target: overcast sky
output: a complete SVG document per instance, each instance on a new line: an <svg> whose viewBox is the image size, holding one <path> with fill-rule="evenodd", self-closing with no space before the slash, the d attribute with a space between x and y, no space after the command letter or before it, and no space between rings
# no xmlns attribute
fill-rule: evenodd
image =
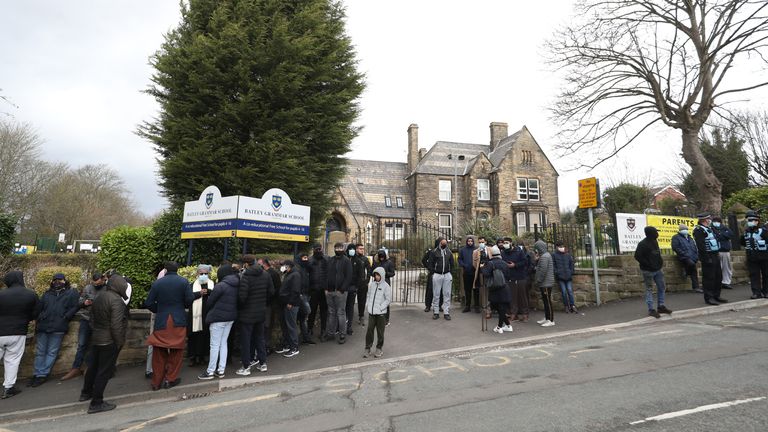
<svg viewBox="0 0 768 432"><path fill-rule="evenodd" d="M561 209L576 207L576 180L596 174L605 185L626 179L662 182L679 166L680 132L661 128L648 133L643 142L594 172L566 170L574 165L573 156L560 158L554 149L554 129L546 109L562 83L544 62L543 44L557 26L568 20L572 11L572 0L549 0L545 2L467 1L346 0L348 32L355 44L362 71L367 75L367 88L361 101L360 136L353 142L351 158L406 162L406 129L410 123L418 123L420 147L430 147L437 139L488 144L490 122L507 122L511 134L526 124L561 173L559 185ZM161 45L165 33L177 25L180 17L178 2L154 0L84 1L25 0L0 2L0 54L0 89L17 107L0 102L0 112L10 113L16 120L32 124L44 141L44 158L79 166L90 163L106 164L119 170L142 212L153 215L167 205L157 189L155 154L150 144L134 134L137 124L156 115L157 105L151 97L140 92L148 86L152 71L147 60ZM765 92L749 96L756 101L765 100Z"/></svg>

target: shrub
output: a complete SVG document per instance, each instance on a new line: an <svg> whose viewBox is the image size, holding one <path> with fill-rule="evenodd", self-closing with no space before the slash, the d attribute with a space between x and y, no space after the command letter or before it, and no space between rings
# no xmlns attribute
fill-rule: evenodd
<svg viewBox="0 0 768 432"><path fill-rule="evenodd" d="M756 210L768 206L768 186L764 187L760 187L744 189L734 193L724 202L723 209L726 211L730 210L737 202L751 209Z"/></svg>
<svg viewBox="0 0 768 432"><path fill-rule="evenodd" d="M8 214L0 213L0 255L6 255L12 252L15 244L14 240L16 233L15 231L17 223L17 219L15 216Z"/></svg>
<svg viewBox="0 0 768 432"><path fill-rule="evenodd" d="M146 298L149 289L154 279L153 270L159 263L155 247L155 236L151 227L131 227L123 226L108 231L101 237L101 245L102 249L99 254L98 267L103 270L113 269L131 280L132 288L131 307L140 307Z"/></svg>
<svg viewBox="0 0 768 432"><path fill-rule="evenodd" d="M34 288L37 294L41 295L48 290L54 274L59 273L63 273L73 288L81 288L87 279L87 273L82 268L71 266L59 266L57 267L45 267L38 270L34 278L34 286L29 288Z"/></svg>

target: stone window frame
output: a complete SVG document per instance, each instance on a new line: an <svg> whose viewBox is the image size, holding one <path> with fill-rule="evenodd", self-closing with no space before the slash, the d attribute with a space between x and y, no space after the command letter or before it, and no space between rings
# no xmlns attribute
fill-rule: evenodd
<svg viewBox="0 0 768 432"><path fill-rule="evenodd" d="M517 177L517 196L518 200L527 201L541 201L541 181L537 178ZM531 182L536 182L536 187L534 188L531 187ZM535 194L535 199L531 196Z"/></svg>
<svg viewBox="0 0 768 432"><path fill-rule="evenodd" d="M453 215L450 213L438 213L438 228L441 232L445 232L449 236L448 240L452 239L453 230L452 223ZM443 224L443 218L447 216L448 224Z"/></svg>
<svg viewBox="0 0 768 432"><path fill-rule="evenodd" d="M491 188L490 179L477 179L477 197L478 201L491 201ZM483 182L487 187L481 189L481 182ZM482 192L486 192L487 195L483 196Z"/></svg>
<svg viewBox="0 0 768 432"><path fill-rule="evenodd" d="M452 180L438 179L438 190L439 192L438 197L439 201L446 202L452 202ZM443 186L447 185L448 187L446 191ZM444 195L447 192L447 200Z"/></svg>
<svg viewBox="0 0 768 432"><path fill-rule="evenodd" d="M385 225L385 232L384 239L390 241L395 241L400 240L404 238L404 224L401 222L386 222Z"/></svg>

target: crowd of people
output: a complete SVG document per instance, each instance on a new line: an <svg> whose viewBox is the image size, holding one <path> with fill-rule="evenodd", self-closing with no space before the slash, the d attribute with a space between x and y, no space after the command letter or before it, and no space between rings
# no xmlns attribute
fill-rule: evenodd
<svg viewBox="0 0 768 432"><path fill-rule="evenodd" d="M293 260L278 262L245 254L238 263L225 262L218 267L215 281L211 265L198 264L196 278L191 282L178 274L178 263L167 262L149 291L144 306L153 313L148 343L147 377L153 390L178 386L185 353L191 367L201 367L200 380L223 378L231 359L237 358L236 376L249 376L253 371L267 372L267 354L274 353L289 359L300 354L301 344L315 344L314 329L319 321L319 340L344 344L355 324L366 329L363 357L382 357L385 328L390 325L391 281L395 276L395 266L384 249L369 257L363 245L335 243L332 256L326 256L321 245L314 245L310 254L300 254ZM131 292L130 281L116 272L93 273L90 283L78 293L62 273L54 274L48 289L40 298L25 286L22 272L13 270L4 276L5 289L0 290L0 357L4 362L3 400L22 392L15 384L30 322L35 322L34 372L27 386L36 387L47 382L71 319L79 320L77 353L70 370L60 379L67 380L86 373L79 401L90 401L88 413L104 412L116 407L103 399L104 388L115 373L118 355L125 344ZM524 239L498 238L493 244L483 237L467 236L465 245L459 249L456 260L445 238L437 238L433 248L426 250L422 262L428 272L424 312L432 312L432 318L450 320L453 274L460 269L464 290L464 312L485 313L485 319L499 318L493 331L502 334L513 331L512 324L529 322L531 291L536 286L544 306L544 318L536 322L543 327L555 326L552 289L559 287L565 313L577 313L573 291L574 259L560 242L551 253L540 239L528 250ZM671 244L693 288L703 293L706 304L720 304L728 301L720 296L721 289L730 289L732 271L730 253L733 233L717 218L701 213L691 236L683 224ZM640 242L635 253L644 281L649 316L673 313L665 304L663 265L656 227L645 227L646 238ZM747 228L739 242L745 247L753 298L768 297L768 229L760 225L757 213L747 212ZM702 265L703 290L699 288L696 264ZM273 334L279 325L282 338L273 344Z"/></svg>

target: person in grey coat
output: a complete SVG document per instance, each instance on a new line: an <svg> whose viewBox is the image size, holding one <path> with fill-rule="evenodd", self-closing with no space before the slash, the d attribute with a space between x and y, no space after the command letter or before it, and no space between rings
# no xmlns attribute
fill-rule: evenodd
<svg viewBox="0 0 768 432"><path fill-rule="evenodd" d="M534 245L534 250L537 262L536 266L535 279L540 291L544 305L545 315L544 319L537 321L542 327L550 327L555 325L554 318L554 312L552 306L552 288L554 284L554 268L552 256L547 250L547 245L543 240L537 240Z"/></svg>

